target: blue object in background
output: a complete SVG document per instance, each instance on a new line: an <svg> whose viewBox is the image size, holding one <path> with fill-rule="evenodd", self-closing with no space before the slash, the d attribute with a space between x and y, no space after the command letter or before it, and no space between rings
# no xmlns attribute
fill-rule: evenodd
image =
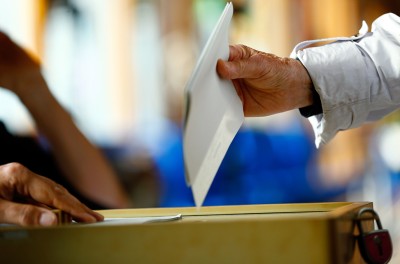
<svg viewBox="0 0 400 264"><path fill-rule="evenodd" d="M314 144L310 138L305 134L303 126L298 123L294 123L292 128L286 133L276 133L258 130L251 128L242 128L238 133L232 143L218 171L203 205L231 205L248 204L314 202L327 201L346 191L342 188L336 189L320 189L309 182L309 173L317 173L313 162L316 151ZM182 131L173 126L163 145L163 151L154 158L159 171L162 184L162 190L160 202L160 206L165 207L194 206L194 202L190 188L186 186L185 180L182 147Z"/></svg>

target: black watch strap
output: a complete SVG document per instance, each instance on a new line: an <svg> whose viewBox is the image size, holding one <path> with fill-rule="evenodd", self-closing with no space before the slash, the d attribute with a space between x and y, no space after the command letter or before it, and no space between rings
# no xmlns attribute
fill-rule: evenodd
<svg viewBox="0 0 400 264"><path fill-rule="evenodd" d="M312 91L313 103L312 105L301 108L299 108L300 113L302 116L307 118L312 116L320 114L323 112L320 97L319 95L313 86Z"/></svg>

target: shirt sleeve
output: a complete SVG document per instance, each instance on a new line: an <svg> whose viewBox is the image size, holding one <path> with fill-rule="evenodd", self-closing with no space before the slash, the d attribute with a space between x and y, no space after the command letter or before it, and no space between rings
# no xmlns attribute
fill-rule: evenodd
<svg viewBox="0 0 400 264"><path fill-rule="evenodd" d="M309 118L316 137L315 142L317 147L328 142L340 131L360 126L366 122L379 119L400 107L400 17L390 13L380 17L373 22L371 32L356 40L338 41L324 46L309 48L298 51L296 55L308 71L321 100L323 113Z"/></svg>

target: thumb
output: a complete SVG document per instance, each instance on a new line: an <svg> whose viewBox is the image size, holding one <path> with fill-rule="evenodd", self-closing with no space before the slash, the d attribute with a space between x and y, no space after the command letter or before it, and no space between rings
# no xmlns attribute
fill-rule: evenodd
<svg viewBox="0 0 400 264"><path fill-rule="evenodd" d="M21 204L9 201L1 200L0 203L0 223L16 224L22 226L52 226L57 225L57 217L54 213L47 209L41 207L28 204Z"/></svg>
<svg viewBox="0 0 400 264"><path fill-rule="evenodd" d="M232 71L231 66L231 62L226 61L219 59L217 62L217 72L221 78L226 79L232 79L231 76L232 75L231 72Z"/></svg>
<svg viewBox="0 0 400 264"><path fill-rule="evenodd" d="M247 60L228 61L218 60L217 65L217 71L220 77L224 79L232 79L230 80L236 79L249 78L258 77L258 72L260 71L257 67L257 65L253 65L252 61L247 59Z"/></svg>
<svg viewBox="0 0 400 264"><path fill-rule="evenodd" d="M258 61L260 52L244 45L230 45L229 50L229 61L218 60L217 65L217 71L221 78L228 79L233 79L246 78L253 77L254 73L254 70L258 71L257 65L254 65L253 57L255 56Z"/></svg>

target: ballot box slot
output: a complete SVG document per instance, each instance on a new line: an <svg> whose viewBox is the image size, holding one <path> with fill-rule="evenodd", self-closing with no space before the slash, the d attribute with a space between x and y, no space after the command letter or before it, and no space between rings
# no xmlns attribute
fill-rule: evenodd
<svg viewBox="0 0 400 264"><path fill-rule="evenodd" d="M326 211L322 210L316 210L312 211L291 211L271 212L257 212L231 213L219 213L199 214L182 214L183 219L184 217L205 216L230 216L249 215L272 215L291 214L299 214L318 213L326 213Z"/></svg>

